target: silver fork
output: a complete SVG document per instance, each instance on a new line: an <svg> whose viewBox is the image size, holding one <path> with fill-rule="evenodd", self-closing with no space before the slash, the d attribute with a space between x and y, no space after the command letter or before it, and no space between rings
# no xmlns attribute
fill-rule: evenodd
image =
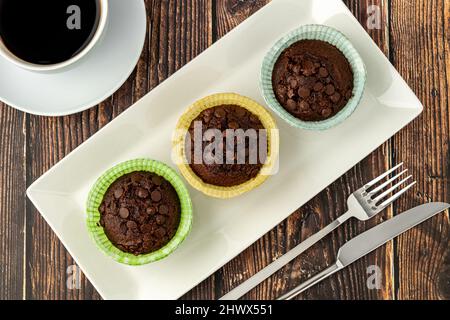
<svg viewBox="0 0 450 320"><path fill-rule="evenodd" d="M399 164L365 185L356 191L347 199L348 211L321 230L307 239L238 286L222 297L220 300L234 300L238 299L255 287L298 256L352 217L365 221L370 219L382 211L394 201L417 183L415 181L407 185L389 197L389 195L411 179L412 175L402 179L408 170L402 170L403 163ZM375 188L371 189L373 187L391 174L396 174ZM383 189L392 186L386 190Z"/></svg>

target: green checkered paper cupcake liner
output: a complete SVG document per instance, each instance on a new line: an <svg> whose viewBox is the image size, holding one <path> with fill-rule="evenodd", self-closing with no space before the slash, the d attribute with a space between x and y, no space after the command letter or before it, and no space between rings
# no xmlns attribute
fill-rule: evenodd
<svg viewBox="0 0 450 320"><path fill-rule="evenodd" d="M155 160L145 159L136 159L125 162L119 164L105 172L96 182L89 193L87 203L87 227L90 235L100 250L117 261L129 265L143 265L163 259L174 251L183 241L190 231L193 219L193 208L189 193L185 185L178 174L171 168L163 163ZM122 176L137 171L145 171L154 173L162 177L172 184L180 200L181 212L180 223L175 235L165 246L158 250L150 253L136 256L132 254L124 252L119 249L109 240L100 224L100 215L99 208L106 192L113 182Z"/></svg>
<svg viewBox="0 0 450 320"><path fill-rule="evenodd" d="M261 70L260 79L260 87L264 98L269 107L280 117L292 126L298 128L310 130L326 130L339 124L349 117L355 110L362 98L364 91L366 80L366 69L362 58L354 47L344 34L334 28L322 25L306 25L292 31L279 40L270 50L264 58ZM342 110L337 114L331 118L321 121L303 121L292 115L281 106L275 96L272 83L272 75L275 64L283 51L295 43L302 40L319 40L324 41L334 46L342 52L349 62L353 71L354 81L353 96Z"/></svg>

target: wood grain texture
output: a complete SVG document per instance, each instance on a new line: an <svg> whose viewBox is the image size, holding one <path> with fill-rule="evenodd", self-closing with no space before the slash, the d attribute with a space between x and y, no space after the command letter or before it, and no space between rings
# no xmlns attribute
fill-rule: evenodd
<svg viewBox="0 0 450 320"><path fill-rule="evenodd" d="M153 78L153 84L155 85L163 81L168 77L211 45L213 40L212 24L213 26L212 16L213 0L190 0L188 1L169 1L161 2L157 1L160 5L159 9L155 7L152 11L151 14L155 19L152 25L154 29L161 30L156 37L153 30L152 34L153 43L152 41L151 49L156 58L150 66L151 70L158 70L157 78ZM193 289L188 298L203 299L209 299L213 294L214 286L214 276L206 282Z"/></svg>
<svg viewBox="0 0 450 320"><path fill-rule="evenodd" d="M24 226L25 212L25 204L24 191L26 187L25 174L25 150L24 146L25 136L25 127L26 115L9 107L0 102L0 215L0 300L7 299L21 299L23 295L24 281L23 267L26 258L24 252L24 235L26 231Z"/></svg>
<svg viewBox="0 0 450 320"><path fill-rule="evenodd" d="M393 267L392 252L392 242L368 255L354 264L298 297L298 299L393 299L392 271ZM309 219L305 221L303 227L308 235L316 232L346 211L346 200L351 193L387 169L390 164L390 142L386 142L383 146L373 153L316 197L309 202L309 207L314 209ZM354 220L347 223L306 253L304 257L299 257L291 266L291 270L287 269L289 280L286 284L281 283L277 295L282 294L287 288L296 286L334 261L338 248L348 240L371 227L392 216L392 212L389 210L365 223ZM386 32L388 9L385 1L345 1L346 4L381 49L388 55L389 40ZM379 289L369 289L366 284L368 277L367 271L369 266L376 266L380 268L382 284ZM381 29L368 29L369 7L375 5L380 9ZM292 230L300 230L301 226L294 220L292 224ZM304 240L308 236L302 235L301 239ZM286 237L292 237L292 233L288 233ZM298 270L304 270L303 274ZM303 207L300 212L304 211Z"/></svg>
<svg viewBox="0 0 450 320"><path fill-rule="evenodd" d="M381 173L387 168L389 156L389 143L363 161L353 172L349 173L312 200L304 207L296 212L292 216L270 232L215 274L216 281L215 294L212 298L219 297L305 239L323 227L345 211L345 201L351 191L359 187L375 173ZM299 298L315 299L319 298L328 299L342 298L346 299L385 299L392 298L392 245L390 244L362 260L340 274L312 289ZM245 299L273 299L279 296L288 288L294 286L314 274L333 261L337 248L347 240L384 218L381 217L367 224L349 224L309 250L303 255L247 295ZM216 1L216 34L219 38L228 32L269 1ZM368 290L366 286L366 268L371 265L378 265L383 273L383 287L379 290ZM367 18L367 7L375 2L363 1L349 1L348 4L364 25ZM387 54L388 43L385 28L370 33ZM386 17L387 7L383 1L376 2L383 11L383 24L387 21ZM386 217L391 213L387 212Z"/></svg>
<svg viewBox="0 0 450 320"><path fill-rule="evenodd" d="M212 33L207 31L211 26L211 20L203 13L212 11L210 1L146 1L148 16L148 34L142 55L136 69L123 86L111 97L97 107L76 115L58 118L30 117L29 136L27 146L32 152L28 158L28 181L32 182L85 140L186 63L212 43ZM79 290L69 290L66 286L66 268L74 263L52 231L35 209L30 206L27 215L28 240L26 249L30 253L27 266L27 299L98 299L99 295L83 276L83 284ZM197 38L192 39L191 35Z"/></svg>
<svg viewBox="0 0 450 320"><path fill-rule="evenodd" d="M334 260L337 249L347 240L379 222L414 205L429 201L450 201L448 174L450 170L448 85L450 81L449 48L450 4L447 0L415 1L391 0L345 0L346 4L367 30L369 16L378 6L381 14L381 29L368 30L369 34L400 71L425 105L424 115L402 131L287 219L213 275L185 295L182 299L216 299L343 213L347 196L365 182L381 173L394 163L404 160L420 184L416 192L404 198L394 207L372 221L365 223L350 221L247 295L244 299L273 299L322 269ZM160 83L267 3L269 0L147 0L148 32L143 52L136 68L125 84L111 97L92 109L75 115L57 118L48 118L26 115L0 103L0 221L0 299L100 299L99 295L83 275L80 290L69 290L66 285L67 276L66 271L74 262L50 228L33 206L24 197L26 187L71 151ZM450 299L450 280L449 217L446 213L411 231L299 296L298 299ZM380 290L369 290L366 285L367 269L371 264L379 266L382 273L382 285Z"/></svg>
<svg viewBox="0 0 450 320"><path fill-rule="evenodd" d="M450 132L449 86L450 80L449 22L450 16L450 1L423 0L413 1L391 1L391 36L392 42L391 55L393 63L424 104L424 113L406 129L394 137L394 160L405 162L419 183L418 191L395 203L395 211L400 212L412 206L426 202L435 201L450 202L450 152L449 148ZM395 277L397 282L396 299L450 299L450 275L449 218L448 213L438 216L396 239L395 257L398 264Z"/></svg>

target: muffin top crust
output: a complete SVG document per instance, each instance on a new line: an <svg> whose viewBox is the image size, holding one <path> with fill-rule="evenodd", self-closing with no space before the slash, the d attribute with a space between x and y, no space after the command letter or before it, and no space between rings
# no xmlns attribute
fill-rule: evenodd
<svg viewBox="0 0 450 320"><path fill-rule="evenodd" d="M151 253L165 246L174 236L179 226L181 209L178 196L174 188L167 180L156 174L144 171L140 171L127 174L117 179L108 189L99 208L101 216L100 223L110 241L122 251L136 255Z"/></svg>
<svg viewBox="0 0 450 320"><path fill-rule="evenodd" d="M272 84L276 98L283 108L298 119L305 121L321 121L332 117L341 111L352 97L353 93L353 73L350 65L343 53L334 46L324 41L316 40L303 40L295 43L281 53L274 67L272 77Z"/></svg>
<svg viewBox="0 0 450 320"><path fill-rule="evenodd" d="M263 125L257 116L241 106L235 105L220 105L202 111L192 122L188 131L189 138L185 140L190 143L185 148L190 151L188 157L190 167L197 176L204 182L215 186L230 187L242 184L256 177L264 164L267 156L267 134ZM200 157L195 157L196 146L201 148ZM196 137L195 128L197 122L197 130L201 129L202 135ZM208 135L208 132L222 133L219 136ZM217 142L216 147L211 151L211 146Z"/></svg>

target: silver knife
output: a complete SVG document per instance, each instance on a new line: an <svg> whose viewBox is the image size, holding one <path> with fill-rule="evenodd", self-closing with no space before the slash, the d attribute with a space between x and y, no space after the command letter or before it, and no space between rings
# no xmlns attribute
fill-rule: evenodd
<svg viewBox="0 0 450 320"><path fill-rule="evenodd" d="M450 205L446 203L428 203L409 210L391 219L376 226L347 242L339 249L336 262L325 270L305 282L279 298L278 300L290 300L302 292L306 290L333 274L341 270L394 238L437 214L449 208Z"/></svg>

